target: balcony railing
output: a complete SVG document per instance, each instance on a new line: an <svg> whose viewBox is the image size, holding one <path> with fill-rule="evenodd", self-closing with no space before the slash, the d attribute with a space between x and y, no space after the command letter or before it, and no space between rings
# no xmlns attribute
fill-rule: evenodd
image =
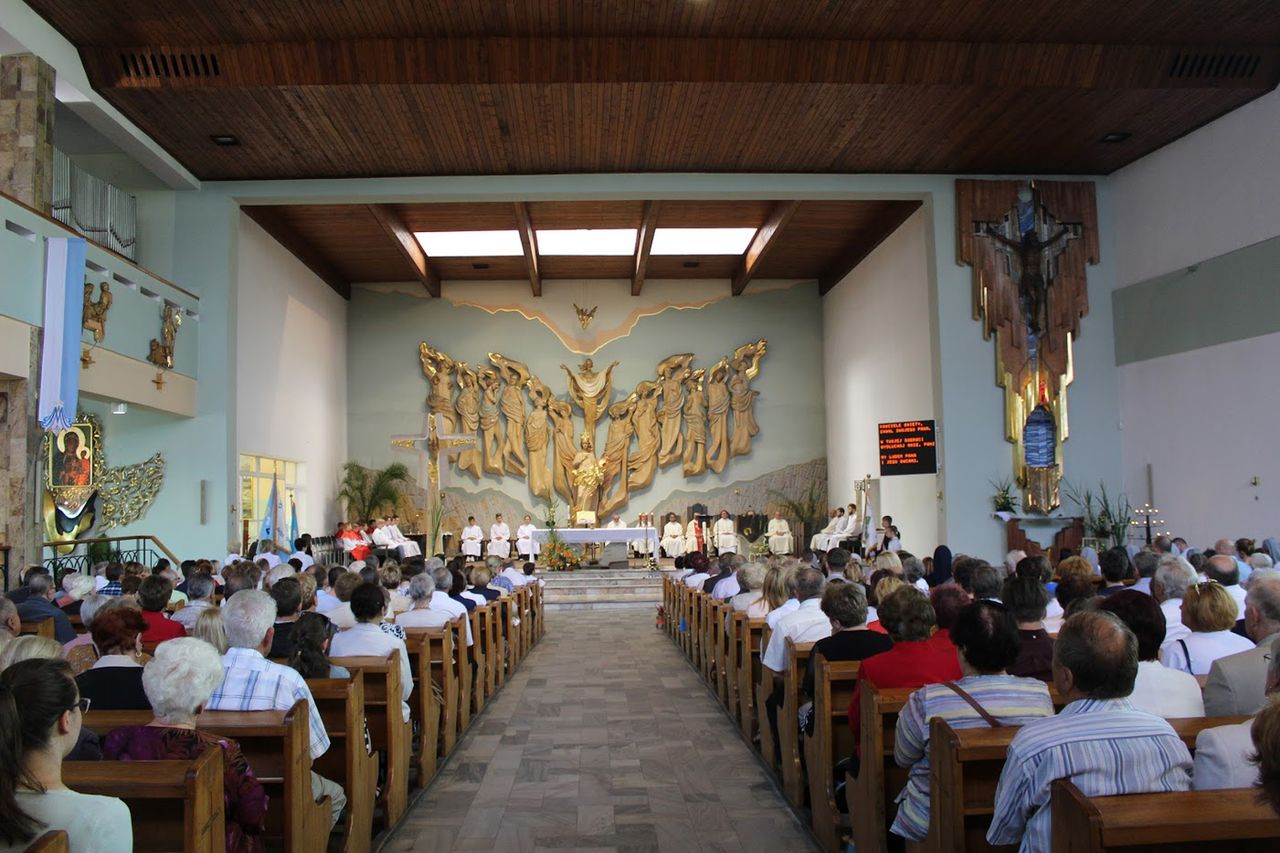
<svg viewBox="0 0 1280 853"><path fill-rule="evenodd" d="M97 554L101 549L95 546L106 545L105 560L112 562L136 562L150 568L163 557L168 559L175 568L180 567L180 561L157 537L149 535L106 537L75 541L75 551L65 555L58 554L56 548L67 543L43 542L43 564L59 584L65 572L91 573L94 565L105 558ZM91 549L96 553L91 556Z"/></svg>

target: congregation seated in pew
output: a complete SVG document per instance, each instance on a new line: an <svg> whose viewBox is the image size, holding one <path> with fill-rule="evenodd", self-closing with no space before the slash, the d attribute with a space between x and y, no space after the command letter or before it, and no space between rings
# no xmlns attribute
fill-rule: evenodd
<svg viewBox="0 0 1280 853"><path fill-rule="evenodd" d="M1100 600L1099 609L1115 614L1130 629L1137 639L1139 661L1134 686L1128 697L1135 708L1166 718L1200 717L1205 715L1205 706L1199 683L1187 672L1166 666L1157 659L1166 630L1163 612L1151 596L1135 590L1123 590Z"/></svg>
<svg viewBox="0 0 1280 853"><path fill-rule="evenodd" d="M397 653L400 663L402 716L406 722L411 718L408 702L413 686L413 675L404 640L385 633L378 626L386 613L386 591L376 583L363 583L352 593L350 603L357 624L331 638L330 654L335 657L384 657L393 651Z"/></svg>
<svg viewBox="0 0 1280 853"><path fill-rule="evenodd" d="M100 655L90 668L76 677L81 694L92 701L98 710L145 710L150 708L142 684L142 636L148 626L137 607L123 600L119 605L100 610L93 619L91 635Z"/></svg>
<svg viewBox="0 0 1280 853"><path fill-rule="evenodd" d="M129 851L134 846L130 810L119 798L79 794L63 784L62 762L75 745L82 729L85 707L68 664L63 660L31 659L13 664L0 673L0 730L6 733L0 740L0 852L20 853L39 835L51 829L67 831L70 851Z"/></svg>
<svg viewBox="0 0 1280 853"><path fill-rule="evenodd" d="M209 644L194 638L179 638L161 645L143 671L143 686L155 717L149 724L120 728L105 734L102 743L103 759L108 760L132 761L193 760L210 749L220 751L223 770L227 851L250 851L262 849L261 835L265 830L267 797L236 743L232 740L196 730L196 717L223 678L223 668L218 653Z"/></svg>
<svg viewBox="0 0 1280 853"><path fill-rule="evenodd" d="M327 679L350 678L350 672L345 668L332 663L329 658L332 639L338 630L332 622L318 612L302 613L294 624L292 632L293 643L288 665L298 672L304 679Z"/></svg>

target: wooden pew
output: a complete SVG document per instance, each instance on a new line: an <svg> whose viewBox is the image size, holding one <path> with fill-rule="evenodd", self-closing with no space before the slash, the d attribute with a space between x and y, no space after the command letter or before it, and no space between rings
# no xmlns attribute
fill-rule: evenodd
<svg viewBox="0 0 1280 853"><path fill-rule="evenodd" d="M756 685L760 679L761 671L760 654L762 633L767 629L765 619L748 619L742 614L744 620L739 634L738 669L739 723L744 737L750 741L755 737L758 718L758 709L756 699Z"/></svg>
<svg viewBox="0 0 1280 853"><path fill-rule="evenodd" d="M535 642L545 636L545 591L541 584L538 584L533 587L534 591L534 601L536 610L535 627Z"/></svg>
<svg viewBox="0 0 1280 853"><path fill-rule="evenodd" d="M55 639L55 629L53 617L48 617L38 621L29 621L25 620L21 621L20 630L20 635L35 635L51 639Z"/></svg>
<svg viewBox="0 0 1280 853"><path fill-rule="evenodd" d="M1105 851L1141 850L1180 853L1229 850L1235 853L1276 850L1280 845L1280 817L1257 801L1253 789L1212 790L1099 797L1086 797L1068 780L1053 781L1051 795L1053 850L1057 853L1101 853Z"/></svg>
<svg viewBox="0 0 1280 853"><path fill-rule="evenodd" d="M815 670L814 691L814 734L803 736L811 811L811 825L821 847L827 851L842 851L843 819L836 800L834 768L837 763L851 755L853 749L852 734L847 723L848 708L856 685L861 662L829 661L821 655L811 656Z"/></svg>
<svg viewBox="0 0 1280 853"><path fill-rule="evenodd" d="M518 600L514 592L498 600L502 609L500 621L501 636L503 640L506 671L508 677L514 673L520 662L520 652L518 640L518 626L516 622L519 607Z"/></svg>
<svg viewBox="0 0 1280 853"><path fill-rule="evenodd" d="M468 676L471 680L471 712L478 714L482 711L488 696L492 691L487 688L486 671L488 666L484 640L483 623L485 619L485 613L482 607L478 606L466 615L473 638L471 654L476 666L474 678L469 671Z"/></svg>
<svg viewBox="0 0 1280 853"><path fill-rule="evenodd" d="M42 834L26 847L24 853L69 853L70 847L67 832L60 830L54 830Z"/></svg>
<svg viewBox="0 0 1280 853"><path fill-rule="evenodd" d="M386 775L380 799L387 825L392 826L399 820L407 805L410 752L410 723L403 720L401 693L401 673L399 653L393 650L385 658L359 656L331 658L333 663L349 670L354 678L363 678L365 695L364 711L374 748L386 755Z"/></svg>
<svg viewBox="0 0 1280 853"><path fill-rule="evenodd" d="M470 726L471 717L472 671L470 661L470 647L466 644L468 622L465 617L459 616L448 625L454 636L454 653L455 677L457 682L459 698L458 716L459 736Z"/></svg>
<svg viewBox="0 0 1280 853"><path fill-rule="evenodd" d="M198 729L236 741L250 767L270 798L266 824L268 841L289 850L325 849L330 831L331 805L328 796L316 802L312 794L308 711L305 699L300 699L287 711L205 711L197 719ZM145 725L153 718L150 711L90 711L84 715L84 726L103 735L122 726Z"/></svg>
<svg viewBox="0 0 1280 853"><path fill-rule="evenodd" d="M942 719L933 718L930 731L930 832L924 846L931 853L956 853L1014 848L994 847L986 842L986 834L993 814L995 791L1008 748L1019 727L955 729ZM1173 718L1169 722L1187 747L1194 753L1196 737L1202 729L1242 722L1248 717Z"/></svg>
<svg viewBox="0 0 1280 853"><path fill-rule="evenodd" d="M773 691L773 680L769 670L765 668L761 662L756 672L756 677L752 686L755 696L755 708L760 747L760 755L767 769L776 776L780 775L778 744L768 723L766 702ZM761 644L757 649L757 653L763 656L760 650L766 649L770 640L772 632L767 623L761 632Z"/></svg>
<svg viewBox="0 0 1280 853"><path fill-rule="evenodd" d="M897 688L880 690L863 681L861 693L860 769L857 776L847 777L846 794L854 843L859 853L888 853L887 829L891 821L886 805L906 782L907 770L897 767L893 757L895 728L898 714L914 688Z"/></svg>
<svg viewBox="0 0 1280 853"><path fill-rule="evenodd" d="M226 848L225 809L222 752L217 749L208 749L193 761L80 761L63 763L63 780L68 787L80 793L122 798L130 808L134 851L170 851L179 849L187 853L222 853Z"/></svg>
<svg viewBox="0 0 1280 853"><path fill-rule="evenodd" d="M364 736L364 680L354 677L349 679L309 679L307 683L331 741L331 748L313 763L313 769L321 775L341 785L347 797L347 809L343 824L345 839L344 849L350 853L367 849L373 836L373 820L378 768L378 754L368 752Z"/></svg>
<svg viewBox="0 0 1280 853"><path fill-rule="evenodd" d="M732 605L727 601L721 601L718 607L714 624L715 683L717 695L721 703L729 712L731 717L735 716L730 700L728 683L730 674L728 650L729 646L728 623L732 613Z"/></svg>
<svg viewBox="0 0 1280 853"><path fill-rule="evenodd" d="M495 601L485 606L482 619L483 637L485 656L485 669L486 691L487 695L492 696L503 682L500 678L502 673L501 654L501 642L499 632L499 619L500 607Z"/></svg>
<svg viewBox="0 0 1280 853"><path fill-rule="evenodd" d="M417 725L418 737L415 748L420 786L424 786L434 776L437 766L437 757L452 752L457 736L457 708L458 696L453 667L453 632L445 628L412 628L406 628L406 644L415 678L414 691L410 700L412 721ZM445 704L438 702L431 687L432 683L440 685Z"/></svg>
<svg viewBox="0 0 1280 853"><path fill-rule="evenodd" d="M796 644L788 637L785 646L785 668L783 674L783 703L778 713L779 749L784 796L797 809L803 809L805 789L807 781L802 767L798 723L804 674L814 642Z"/></svg>
<svg viewBox="0 0 1280 853"><path fill-rule="evenodd" d="M703 651L700 663L700 669L703 679L713 692L716 688L716 678L715 673L717 665L716 655L717 647L717 626L720 610L720 602L713 599L706 593L702 593L700 599L702 613L700 621L701 631L701 646Z"/></svg>
<svg viewBox="0 0 1280 853"><path fill-rule="evenodd" d="M725 620L724 670L725 688L725 705L732 720L737 725L740 719L739 698L740 676L739 672L740 634L744 627L746 618L746 613L735 611L730 604Z"/></svg>

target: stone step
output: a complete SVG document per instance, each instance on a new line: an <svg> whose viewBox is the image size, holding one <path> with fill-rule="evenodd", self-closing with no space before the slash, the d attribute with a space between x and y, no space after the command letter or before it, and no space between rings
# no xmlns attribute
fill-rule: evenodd
<svg viewBox="0 0 1280 853"><path fill-rule="evenodd" d="M650 602L634 602L603 601L599 602L546 602L545 606L549 610L602 610L625 609L651 609L654 605Z"/></svg>

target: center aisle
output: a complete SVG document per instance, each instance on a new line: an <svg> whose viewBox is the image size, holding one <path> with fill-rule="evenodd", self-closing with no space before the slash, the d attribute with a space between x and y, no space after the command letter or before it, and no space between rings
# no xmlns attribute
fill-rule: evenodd
<svg viewBox="0 0 1280 853"><path fill-rule="evenodd" d="M731 850L816 851L806 830L796 821L731 722L667 636L655 628L653 608L629 609L548 611L546 635L467 734L448 763L382 848L387 851L531 851L542 848L641 851Z"/></svg>

